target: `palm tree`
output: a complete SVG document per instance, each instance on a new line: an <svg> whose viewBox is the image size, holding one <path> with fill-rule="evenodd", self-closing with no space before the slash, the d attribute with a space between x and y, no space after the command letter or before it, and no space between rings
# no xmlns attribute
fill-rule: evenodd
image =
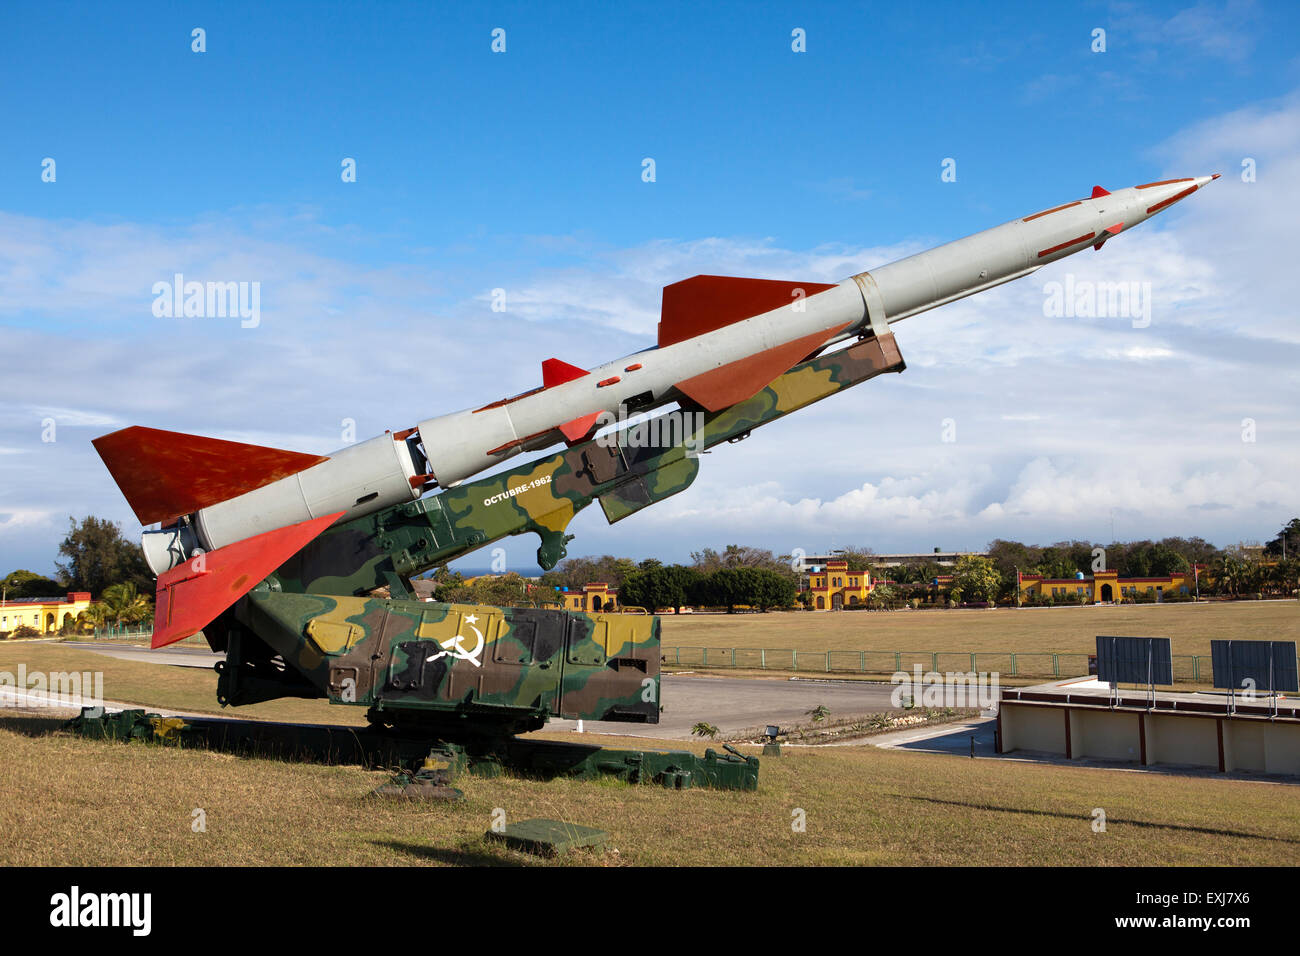
<svg viewBox="0 0 1300 956"><path fill-rule="evenodd" d="M105 588L103 595L103 603L106 608L109 619L116 623L133 623L145 620L152 616L152 604L148 597L139 593L134 582L124 582Z"/></svg>
<svg viewBox="0 0 1300 956"><path fill-rule="evenodd" d="M76 620L77 631L91 631L107 625L110 619L107 607L101 602L97 602L90 605L86 610L79 613Z"/></svg>

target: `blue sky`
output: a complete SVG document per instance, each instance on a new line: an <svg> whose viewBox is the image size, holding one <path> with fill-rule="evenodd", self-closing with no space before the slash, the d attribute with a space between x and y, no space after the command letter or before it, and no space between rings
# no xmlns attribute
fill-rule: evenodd
<svg viewBox="0 0 1300 956"><path fill-rule="evenodd" d="M607 530L595 511L578 519L574 549L684 558L690 549L737 540L783 550L853 543L885 550L980 546L990 538L1108 537L1114 509L1119 537L1197 532L1222 543L1271 535L1295 511L1296 334L1280 247L1295 231L1300 12L1294 3L1044 4L40 4L9 10L0 44L0 331L16 359L0 386L0 565L48 570L69 514L100 513L139 531L88 444L94 436L132 422L323 452L339 446L339 421L354 418L359 438L532 387L546 356L589 365L652 343L659 286L702 271L827 281L1107 186L1223 171L1220 184L1072 269L1082 277L1152 282L1161 308L1150 330L1043 320L1043 275L903 323L897 330L909 372L705 460L706 476L670 506ZM152 283L172 276L261 282L264 320L257 330L218 320L159 320L150 313ZM960 413L960 441L937 449L938 421ZM1240 422L1260 421L1259 440L1243 448ZM508 290L506 314L487 308L492 288ZM1242 158L1258 161L1258 181L1240 181ZM357 182L340 181L342 158L357 160ZM45 418L59 423L58 441L39 441ZM956 159L957 182L940 182L943 159ZM206 30L206 53L191 52L192 28ZM506 29L506 53L489 49L496 27ZM793 29L806 30L806 53L791 51ZM56 160L56 182L41 181L43 158ZM656 182L642 182L643 158L655 159ZM532 545L514 543L510 556L525 564ZM1105 29L1106 52L1091 51L1096 28Z"/></svg>

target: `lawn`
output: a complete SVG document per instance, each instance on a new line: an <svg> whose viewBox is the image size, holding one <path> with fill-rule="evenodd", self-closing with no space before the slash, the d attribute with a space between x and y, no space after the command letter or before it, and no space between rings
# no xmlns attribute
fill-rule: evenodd
<svg viewBox="0 0 1300 956"><path fill-rule="evenodd" d="M464 776L456 782L468 799L455 806L381 802L367 796L387 775L357 768L234 757L226 754L77 738L61 732L53 719L0 715L0 833L0 865L224 865L549 864L483 840L498 807L509 821L545 817L604 828L612 835L604 851L580 851L550 864L641 865L780 864L1219 865L1300 863L1300 823L1292 785L1199 777L1184 777L884 751L868 747L789 748L782 758L763 760L758 792L667 791L650 785ZM1092 832L1092 812L1098 806L1107 812L1106 832ZM193 832L199 809L207 832ZM800 815L807 822L804 833L791 828Z"/></svg>
<svg viewBox="0 0 1300 956"><path fill-rule="evenodd" d="M0 642L0 671L17 676L19 664L24 664L28 672L80 672L103 673L103 697L109 701L138 704L151 708L263 720L365 725L364 707L333 706L322 700L284 699L222 710L216 699L217 673L205 668L174 666L116 659L68 644L40 642Z"/></svg>
<svg viewBox="0 0 1300 956"><path fill-rule="evenodd" d="M1097 635L1121 635L1171 637L1173 655L1209 655L1211 639L1300 640L1300 601L1248 601L1187 604L1094 606L1030 609L804 612L671 615L662 616L662 642L666 648L683 647L877 651L1011 653L1094 653Z"/></svg>

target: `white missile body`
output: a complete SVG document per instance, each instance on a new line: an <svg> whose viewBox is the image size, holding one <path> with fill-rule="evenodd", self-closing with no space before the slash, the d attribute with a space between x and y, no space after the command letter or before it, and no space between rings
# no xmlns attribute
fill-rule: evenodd
<svg viewBox="0 0 1300 956"><path fill-rule="evenodd" d="M214 550L257 534L342 511L342 522L418 497L435 484L448 488L519 453L588 437L599 415L613 416L626 409L636 414L677 401L715 411L751 396L801 360L844 339L887 334L890 323L1021 277L1137 225L1210 182L1216 175L1152 183L1111 192L1095 187L1092 196L1029 215L854 276L834 285L785 283L700 276L666 288L659 345L586 371L552 360L543 366L558 381L510 399L420 421L415 434L385 435L345 449L303 471L196 511L174 529L146 533L145 553L155 572L165 571L196 550ZM776 306L729 319L719 327L710 314L732 283ZM670 294L685 302L684 314L670 314Z"/></svg>

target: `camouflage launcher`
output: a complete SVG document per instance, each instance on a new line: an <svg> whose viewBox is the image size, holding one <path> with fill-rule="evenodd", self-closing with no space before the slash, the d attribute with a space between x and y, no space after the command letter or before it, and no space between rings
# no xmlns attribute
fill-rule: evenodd
<svg viewBox="0 0 1300 956"><path fill-rule="evenodd" d="M322 457L135 426L95 439L95 447L142 524L145 557L158 577L154 647L165 646L202 630L212 647L227 653L218 685L221 703L235 705L285 696L319 697L367 708L373 723L426 726L447 737L526 730L553 716L655 723L659 712L659 630L655 618L435 604L413 600L410 578L508 535L537 534L539 566L550 568L564 556L572 517L597 499L611 524L689 487L698 472L698 453L884 372L904 369L889 324L1031 273L1060 258L1102 245L1219 178L1207 176L1150 183L1067 202L831 284L699 275L664 288L657 345L586 371L553 357L542 363L542 386L479 407L442 415ZM562 445L564 450L485 478L473 477L521 454ZM658 416L627 426L627 416Z"/></svg>

